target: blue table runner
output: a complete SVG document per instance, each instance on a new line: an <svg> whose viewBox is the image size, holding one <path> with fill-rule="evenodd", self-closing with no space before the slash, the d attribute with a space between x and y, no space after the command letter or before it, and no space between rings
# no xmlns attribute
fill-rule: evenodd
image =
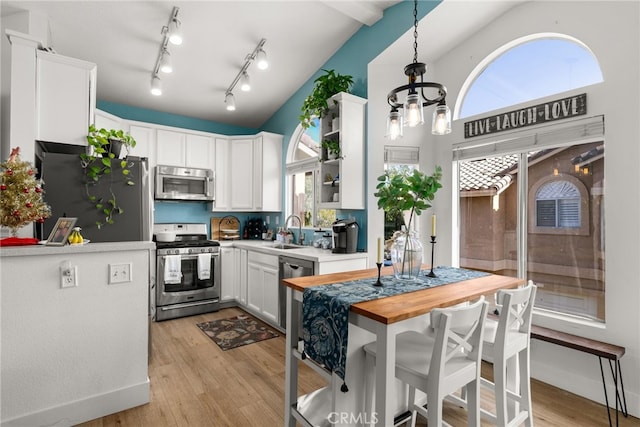
<svg viewBox="0 0 640 427"><path fill-rule="evenodd" d="M348 332L348 319L350 306L357 303L425 289L441 285L463 281L488 275L489 273L445 266L434 268L435 278L426 276L427 270L422 270L415 281L401 280L391 276L384 276L380 279L385 286L379 287L373 286L378 277L306 288L303 293L303 328L304 350L305 355L335 373L344 381L345 373Z"/></svg>

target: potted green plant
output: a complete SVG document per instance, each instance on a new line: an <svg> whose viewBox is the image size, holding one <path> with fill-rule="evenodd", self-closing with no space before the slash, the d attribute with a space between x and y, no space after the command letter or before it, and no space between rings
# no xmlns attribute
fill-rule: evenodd
<svg viewBox="0 0 640 427"><path fill-rule="evenodd" d="M378 184L374 196L378 198L377 206L393 216L409 212L406 229L397 234L391 251L394 274L397 278L415 279L420 270L422 262L422 243L414 237L415 233L412 229L414 218L430 207L436 193L441 187L442 169L438 165L433 174L428 175L416 169L412 171L404 171L388 170L382 175L377 178Z"/></svg>
<svg viewBox="0 0 640 427"><path fill-rule="evenodd" d="M129 165L126 158L132 148L136 146L136 141L130 134L120 130L97 129L93 124L89 126L87 137L88 147L85 153L80 154L80 163L85 175L85 187L87 196L91 204L97 209L104 214L104 221L95 221L98 229L107 224L112 224L114 220L114 214L123 214L123 209L118 205L116 196L110 184L107 199L93 191L102 179L108 179L111 185L113 181L113 173L118 167L127 185L135 185L130 176ZM122 147L127 152L123 159L119 159Z"/></svg>
<svg viewBox="0 0 640 427"><path fill-rule="evenodd" d="M324 154L320 160L324 160L335 159L340 158L341 153L340 144L338 140L332 139L325 139L321 141L321 147L324 153L326 150L326 157Z"/></svg>
<svg viewBox="0 0 640 427"><path fill-rule="evenodd" d="M305 129L315 125L313 122L314 117L321 118L328 114L330 107L327 102L330 97L338 93L343 92L349 93L353 84L353 77L350 75L343 75L335 72L335 70L329 70L323 69L324 74L314 80L315 85L310 95L305 99L301 108L301 114L299 117L301 124Z"/></svg>

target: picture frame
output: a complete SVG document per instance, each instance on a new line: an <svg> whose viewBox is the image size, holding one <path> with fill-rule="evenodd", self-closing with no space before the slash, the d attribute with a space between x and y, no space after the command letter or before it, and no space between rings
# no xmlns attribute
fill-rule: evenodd
<svg viewBox="0 0 640 427"><path fill-rule="evenodd" d="M46 245L55 246L62 246L66 244L69 236L78 218L66 217L60 217L57 221L52 230L46 242Z"/></svg>

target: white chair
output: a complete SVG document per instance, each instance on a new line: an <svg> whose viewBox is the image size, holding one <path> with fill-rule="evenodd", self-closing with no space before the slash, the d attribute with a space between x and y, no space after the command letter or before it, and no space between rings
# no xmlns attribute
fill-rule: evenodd
<svg viewBox="0 0 640 427"><path fill-rule="evenodd" d="M468 403L468 416L469 426L480 426L479 400L481 355L482 351L483 333L488 304L482 298L472 304L450 308L434 309L431 314L432 324L436 333L409 331L398 334L396 338L396 377L409 385L409 408L411 412L411 425L415 427L417 412L427 418L429 426L449 425L442 420L442 406L444 397L467 385ZM376 343L372 342L364 346L367 363L370 368L374 365L376 354ZM416 388L426 393L428 411L424 407L424 402L416 403L415 398ZM366 383L368 406L372 398L372 387Z"/></svg>
<svg viewBox="0 0 640 427"><path fill-rule="evenodd" d="M483 351L483 358L493 360L493 368L494 382L481 377L481 385L494 393L496 404L496 414L481 408L481 416L501 427L518 426L524 422L526 426L531 427L533 423L530 382L530 339L532 312L535 299L536 287L531 280L526 287L513 290L500 290L495 297L499 308L499 319L487 318L485 327ZM466 406L464 389L461 398L454 396L448 396L447 400ZM517 372L511 372L507 375L507 367L513 370L517 367Z"/></svg>

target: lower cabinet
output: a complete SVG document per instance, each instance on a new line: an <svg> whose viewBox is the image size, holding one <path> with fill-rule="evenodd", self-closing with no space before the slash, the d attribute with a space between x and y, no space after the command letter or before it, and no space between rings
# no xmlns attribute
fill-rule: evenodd
<svg viewBox="0 0 640 427"><path fill-rule="evenodd" d="M247 303L247 250L238 248L221 246L220 250L221 264L221 279L220 302L227 302L234 301L239 305L244 307Z"/></svg>
<svg viewBox="0 0 640 427"><path fill-rule="evenodd" d="M276 325L278 321L278 256L251 251L249 251L247 262L247 308L248 308L266 321Z"/></svg>

